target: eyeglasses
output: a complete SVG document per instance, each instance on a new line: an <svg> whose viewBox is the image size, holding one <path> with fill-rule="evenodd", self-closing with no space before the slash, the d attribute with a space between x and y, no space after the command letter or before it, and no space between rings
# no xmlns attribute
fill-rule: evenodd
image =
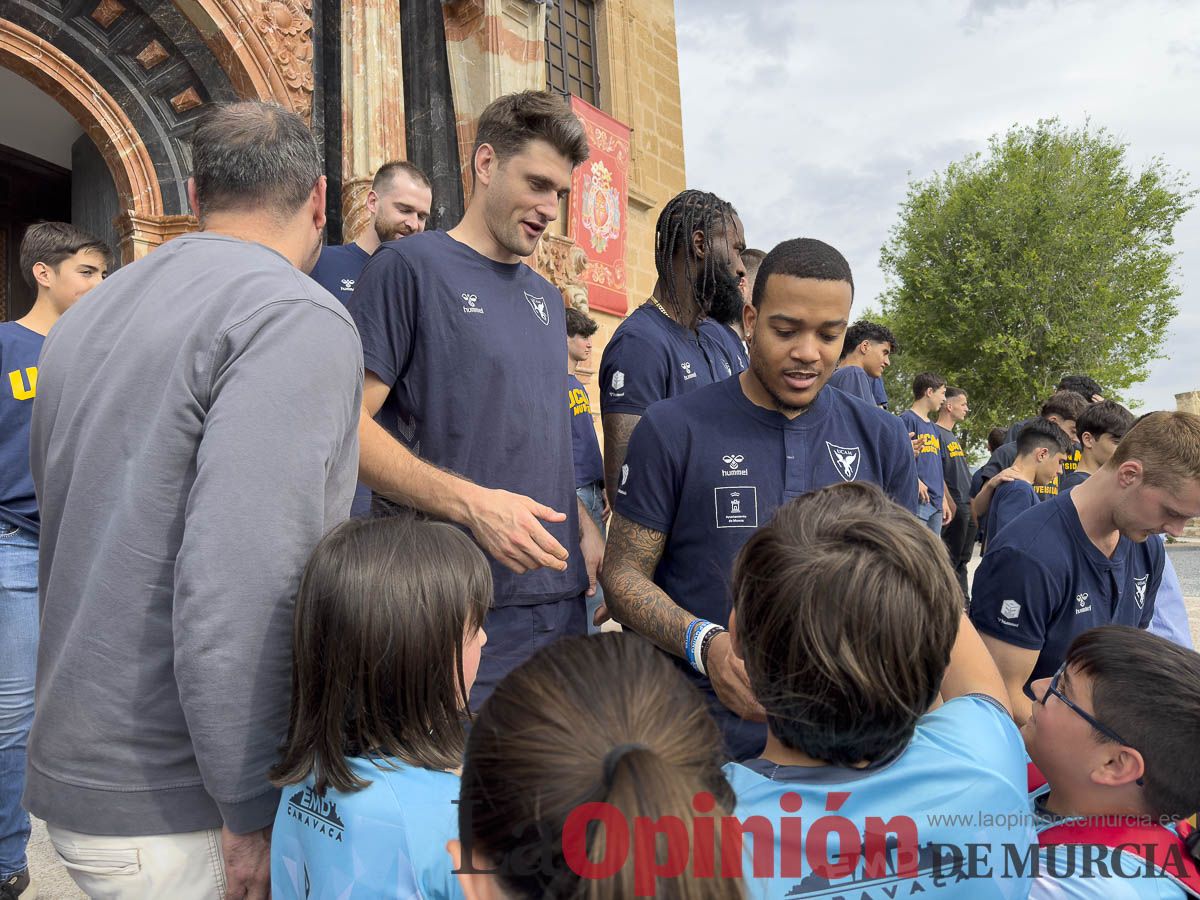
<svg viewBox="0 0 1200 900"><path fill-rule="evenodd" d="M1067 666L1065 661L1049 681L1045 696L1041 699L1044 706L1048 697L1052 694L1104 736L1122 746L1132 747L1134 746L1069 699L1058 689L1059 681ZM1144 785L1143 778L1138 778L1137 785Z"/></svg>

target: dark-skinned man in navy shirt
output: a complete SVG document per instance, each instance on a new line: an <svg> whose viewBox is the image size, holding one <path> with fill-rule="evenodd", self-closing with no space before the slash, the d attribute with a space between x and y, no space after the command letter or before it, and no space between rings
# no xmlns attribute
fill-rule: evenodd
<svg viewBox="0 0 1200 900"><path fill-rule="evenodd" d="M1158 534L1180 535L1187 521L1200 515L1200 416L1179 412L1155 412L1144 417L1128 431L1110 460L1083 483L1026 511L990 541L974 581L970 617L987 644L1007 684L1015 717L1020 725L1029 720L1034 708L1030 683L1053 675L1064 661L1067 648L1078 634L1100 625L1117 624L1146 628L1151 621L1164 568L1165 552L1161 541L1147 539Z"/></svg>
<svg viewBox="0 0 1200 900"><path fill-rule="evenodd" d="M740 255L746 248L742 224L733 206L711 193L688 189L667 202L656 223L655 260L658 277L649 301L632 311L614 332L602 355L599 380L606 481L610 502L632 432L647 408L658 400L683 394L736 375L747 366L743 345L731 328L721 323L738 314L745 304L741 286L746 272Z"/></svg>
<svg viewBox="0 0 1200 900"><path fill-rule="evenodd" d="M896 501L914 512L917 506L915 465L908 435L898 419L872 405L824 386L837 363L853 297L852 273L840 252L818 240L798 239L781 243L764 259L744 321L750 349L750 368L739 376L652 405L638 424L616 482L615 505L604 573L605 599L614 618L665 651L707 696L732 758L745 759L761 751L765 738L764 715L749 686L746 671L726 630L731 606L729 586L734 558L748 538L788 499L831 484L859 480L876 482Z"/></svg>
<svg viewBox="0 0 1200 900"><path fill-rule="evenodd" d="M364 368L360 477L374 489L378 510L400 504L455 523L467 529L490 559L495 600L484 625L488 638L470 701L477 708L504 674L559 636L586 633L584 593L593 591L604 540L576 497L569 410L563 400L567 382L567 341L563 297L553 285L521 261L531 255L569 190L573 171L589 154L583 127L560 98L544 92L527 91L498 98L481 114L472 162L474 188L464 219L450 232L430 232L383 244L362 272L351 312L363 338Z"/></svg>

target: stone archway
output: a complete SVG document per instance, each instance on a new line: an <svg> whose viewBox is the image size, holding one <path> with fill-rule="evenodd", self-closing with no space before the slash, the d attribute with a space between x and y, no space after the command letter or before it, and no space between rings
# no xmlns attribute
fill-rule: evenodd
<svg viewBox="0 0 1200 900"><path fill-rule="evenodd" d="M60 50L31 32L8 20L0 19L0 65L23 77L57 100L79 123L100 150L110 171L126 209L141 217L162 217L163 203L158 177L151 159L134 126L120 106L86 70Z"/></svg>

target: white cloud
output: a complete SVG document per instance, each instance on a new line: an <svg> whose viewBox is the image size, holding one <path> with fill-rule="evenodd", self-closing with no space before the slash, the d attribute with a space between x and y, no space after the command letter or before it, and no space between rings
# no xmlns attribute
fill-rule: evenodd
<svg viewBox="0 0 1200 900"><path fill-rule="evenodd" d="M869 308L884 285L877 258L911 177L922 178L975 150L984 150L991 135L1053 115L1075 126L1089 120L1129 142L1129 161L1137 168L1158 154L1200 186L1200 122L1193 114L1200 91L1200 4L1167 0L1127 4L1113 0L923 0L903 4L861 1L832 4L785 0L732 4L719 0L680 0L676 9L688 185L714 191L740 208L749 244L767 249L782 239L803 235L819 237L842 249L852 264L862 308ZM1147 381L1130 392L1148 408L1174 408L1174 393L1200 388L1200 367L1184 363L1200 339L1200 289L1188 282L1200 279L1200 212L1192 211L1176 231L1181 312Z"/></svg>

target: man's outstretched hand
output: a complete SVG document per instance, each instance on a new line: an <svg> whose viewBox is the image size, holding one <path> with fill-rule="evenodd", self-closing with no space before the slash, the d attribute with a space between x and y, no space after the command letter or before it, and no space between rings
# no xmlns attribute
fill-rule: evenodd
<svg viewBox="0 0 1200 900"><path fill-rule="evenodd" d="M568 551L543 527L542 522L560 523L566 520L566 514L552 509L528 497L503 490L480 488L478 494L473 497L465 523L484 550L501 564L518 574L545 567L560 571L567 569Z"/></svg>

